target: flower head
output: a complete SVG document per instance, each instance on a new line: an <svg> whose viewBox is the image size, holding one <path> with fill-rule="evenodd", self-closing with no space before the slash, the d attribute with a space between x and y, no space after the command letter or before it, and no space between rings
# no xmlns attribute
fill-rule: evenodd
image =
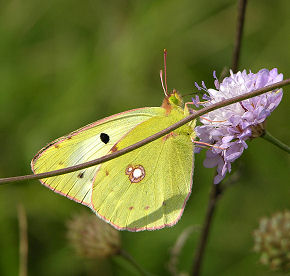
<svg viewBox="0 0 290 276"><path fill-rule="evenodd" d="M254 251L261 253L260 260L261 264L269 265L271 269L275 270L277 269L281 269L286 271L290 271L290 211L286 210L287 211L276 213L270 218L262 218L260 221L259 228L254 231Z"/></svg>
<svg viewBox="0 0 290 276"><path fill-rule="evenodd" d="M212 111L200 118L201 126L196 127L196 132L197 136L201 142L205 142L215 146L207 151L206 158L203 165L208 168L217 166L217 174L214 181L215 184L219 183L231 169L231 163L241 156L243 152L247 147L246 140L258 137L263 135L265 130L264 125L266 119L279 104L283 94L282 89L271 91L261 95ZM230 70L230 77L226 77L221 83L218 82L214 71L215 85L216 89L206 89L204 84L202 89L208 93L203 96L203 99L209 99L201 105L208 106L226 99L252 91L283 80L283 74L279 74L276 68L271 70L263 69L255 74L251 72L247 74L246 70L234 74ZM193 102L196 105L200 103L196 97Z"/></svg>
<svg viewBox="0 0 290 276"><path fill-rule="evenodd" d="M85 214L75 216L75 217L68 222L68 238L78 255L87 258L104 258L112 256L118 254L120 250L121 246L119 232L112 227L108 224L104 222L92 214L89 215Z"/></svg>

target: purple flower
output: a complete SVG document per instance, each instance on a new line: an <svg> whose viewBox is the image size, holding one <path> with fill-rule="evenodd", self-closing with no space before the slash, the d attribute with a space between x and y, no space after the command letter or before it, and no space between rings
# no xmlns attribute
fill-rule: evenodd
<svg viewBox="0 0 290 276"><path fill-rule="evenodd" d="M264 123L266 119L279 104L283 94L282 89L271 91L256 97L212 111L200 118L202 125L196 127L196 134L200 141L213 145L207 152L204 162L204 166L208 168L217 167L217 175L214 180L215 184L219 183L231 169L231 163L241 156L244 150L247 146L246 140L261 136L264 132ZM216 89L206 89L209 96L209 100L201 105L205 107L220 101L252 91L283 80L283 74L279 74L276 68L271 70L263 69L255 74L251 72L247 74L246 70L234 74L230 70L230 77L226 77L220 84L214 75Z"/></svg>

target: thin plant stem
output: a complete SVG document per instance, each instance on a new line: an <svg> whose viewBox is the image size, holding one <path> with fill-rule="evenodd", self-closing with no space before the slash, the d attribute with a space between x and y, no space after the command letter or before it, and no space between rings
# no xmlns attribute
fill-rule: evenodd
<svg viewBox="0 0 290 276"><path fill-rule="evenodd" d="M170 259L168 263L168 269L171 275L174 276L180 276L181 274L178 270L178 265L180 256L183 248L186 243L187 243L188 239L193 232L195 231L199 231L200 226L192 226L192 225L184 229L178 237L174 245L170 251Z"/></svg>
<svg viewBox="0 0 290 276"><path fill-rule="evenodd" d="M206 214L202 228L201 235L196 251L195 257L193 262L193 266L192 275L196 276L200 275L200 272L205 251L206 246L210 232L211 227L218 200L219 200L227 188L239 181L241 175L240 171L240 167L222 183L216 184L210 184L212 185L207 209ZM215 172L214 177L217 173Z"/></svg>
<svg viewBox="0 0 290 276"><path fill-rule="evenodd" d="M290 147L279 140L273 136L267 131L265 131L265 132L261 137L263 138L274 145L288 153L290 153Z"/></svg>
<svg viewBox="0 0 290 276"><path fill-rule="evenodd" d="M235 41L233 54L232 61L232 66L231 68L234 73L236 73L238 69L240 56L242 39L243 31L244 27L245 15L246 10L247 0L239 0L238 7L238 15L236 32L236 36Z"/></svg>
<svg viewBox="0 0 290 276"><path fill-rule="evenodd" d="M19 230L19 276L27 276L27 265L28 247L27 228L27 219L25 210L23 206L19 204L18 208L18 212Z"/></svg>
<svg viewBox="0 0 290 276"><path fill-rule="evenodd" d="M217 202L222 191L222 187L221 184L212 184L208 205L205 218L203 227L202 228L201 236L197 247L195 256L193 264L192 276L198 276L200 273L200 271L202 263L206 245L208 240L210 229L214 214Z"/></svg>
<svg viewBox="0 0 290 276"><path fill-rule="evenodd" d="M129 253L122 249L121 249L119 253L119 256L123 257L126 261L127 261L138 271L140 275L145 276L150 276L150 274L143 269L135 260Z"/></svg>
<svg viewBox="0 0 290 276"><path fill-rule="evenodd" d="M136 143L113 153L94 160L73 166L61 169L43 173L19 176L6 178L0 178L0 184L35 179L41 179L51 177L68 173L76 171L97 165L108 161L118 157L132 151L153 141L171 132L197 118L207 113L219 108L254 97L260 95L269 91L275 90L282 87L290 84L290 79L286 79L282 81L262 88L228 99L222 101L203 108L197 111L167 128L160 131L161 132L156 133L151 136Z"/></svg>

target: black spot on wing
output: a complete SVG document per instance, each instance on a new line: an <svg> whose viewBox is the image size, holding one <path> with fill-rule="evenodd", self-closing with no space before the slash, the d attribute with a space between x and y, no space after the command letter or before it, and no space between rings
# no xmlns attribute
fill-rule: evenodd
<svg viewBox="0 0 290 276"><path fill-rule="evenodd" d="M105 133L101 133L100 136L101 141L106 144L110 141L110 139L109 135Z"/></svg>

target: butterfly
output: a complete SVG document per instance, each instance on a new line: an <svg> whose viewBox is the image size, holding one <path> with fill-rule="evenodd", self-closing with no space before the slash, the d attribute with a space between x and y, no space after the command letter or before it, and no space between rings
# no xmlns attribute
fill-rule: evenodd
<svg viewBox="0 0 290 276"><path fill-rule="evenodd" d="M101 218L119 230L138 231L159 229L176 224L182 214L188 198L191 192L193 172L194 148L192 141L195 136L194 130L195 120L156 140L122 156L98 165L66 174L40 180L42 184L59 194L89 207ZM186 117L189 113L188 109L183 107L183 100L176 90L168 95L166 87L166 94L161 107L147 107L126 111L103 119L88 125L75 131L52 142L38 152L31 162L32 171L36 174L68 167L87 162L117 151L131 145L164 129Z"/></svg>

